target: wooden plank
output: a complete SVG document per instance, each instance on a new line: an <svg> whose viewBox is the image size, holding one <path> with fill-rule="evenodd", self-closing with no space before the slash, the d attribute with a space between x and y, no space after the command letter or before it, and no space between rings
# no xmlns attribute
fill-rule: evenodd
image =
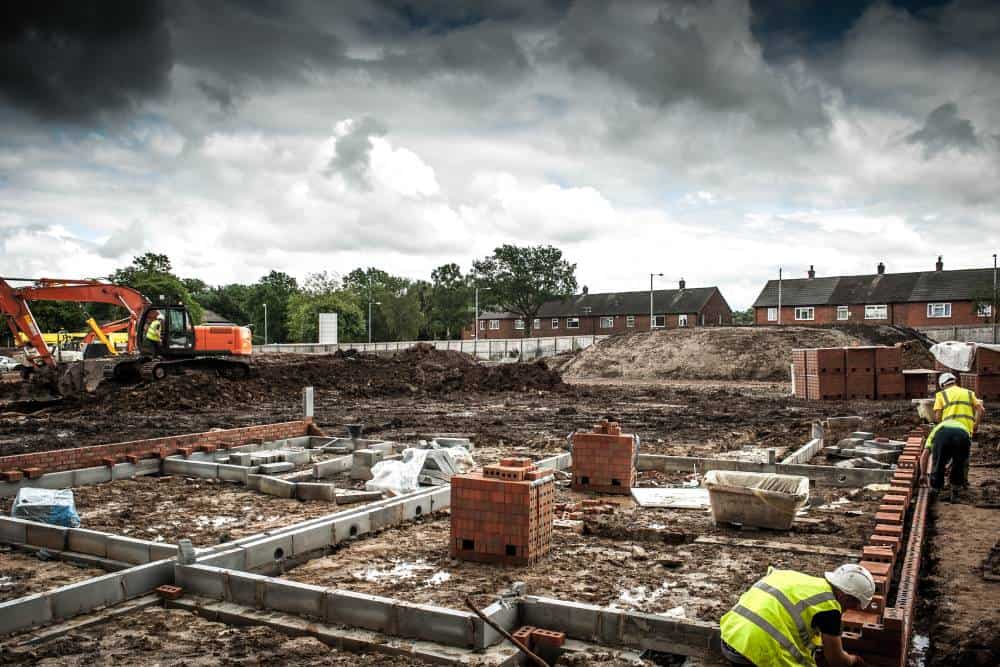
<svg viewBox="0 0 1000 667"><path fill-rule="evenodd" d="M856 560L860 559L860 554L858 550L833 547L818 545L793 543L765 540L719 536L702 535L695 539L694 544L708 544L724 546L731 546L748 548L780 550L792 553L828 555Z"/></svg>

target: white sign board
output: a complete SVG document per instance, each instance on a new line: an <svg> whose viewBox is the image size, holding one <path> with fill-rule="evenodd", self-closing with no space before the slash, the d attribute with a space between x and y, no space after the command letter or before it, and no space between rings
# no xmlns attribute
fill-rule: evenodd
<svg viewBox="0 0 1000 667"><path fill-rule="evenodd" d="M338 313L319 313L318 344L338 344Z"/></svg>

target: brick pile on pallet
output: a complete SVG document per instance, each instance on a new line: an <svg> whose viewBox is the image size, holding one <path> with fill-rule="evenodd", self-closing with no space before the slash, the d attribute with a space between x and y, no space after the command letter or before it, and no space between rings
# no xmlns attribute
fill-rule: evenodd
<svg viewBox="0 0 1000 667"><path fill-rule="evenodd" d="M622 434L619 423L603 420L594 425L592 432L579 432L574 434L572 442L572 489L579 491L629 495L636 481L636 466L637 446L635 437L631 434Z"/></svg>
<svg viewBox="0 0 1000 667"><path fill-rule="evenodd" d="M551 550L554 513L554 477L551 471L538 469L529 459L503 458L499 464L485 466L482 470L453 476L451 480L451 505L450 550L452 557L470 561L517 565L535 564Z"/></svg>
<svg viewBox="0 0 1000 667"><path fill-rule="evenodd" d="M1000 399L1000 352L979 346L976 351L974 367L971 372L956 373L961 386L972 390L979 398L988 399Z"/></svg>
<svg viewBox="0 0 1000 667"><path fill-rule="evenodd" d="M902 372L902 351L900 347L870 346L864 347L797 349L792 351L795 396L809 400L872 399L902 399L908 397L906 382Z"/></svg>
<svg viewBox="0 0 1000 667"><path fill-rule="evenodd" d="M909 521L910 535L906 535L907 518L916 496L919 473L919 459L928 430L922 427L909 433L895 473L876 513L876 525L867 545L863 547L860 564L868 569L876 580L876 594L869 608L847 611L843 613L844 649L862 655L867 665L905 667L912 628L915 602L910 596L910 586L916 583L915 572L904 571L904 561L919 566L919 553L908 554L907 536L913 542L915 530L923 530L917 525L924 517L912 516ZM897 571L899 575L897 587L892 587ZM919 549L921 544L909 545L909 549ZM891 593L895 593L896 598L890 607ZM905 578L913 579L904 586ZM922 532L917 537L922 541Z"/></svg>

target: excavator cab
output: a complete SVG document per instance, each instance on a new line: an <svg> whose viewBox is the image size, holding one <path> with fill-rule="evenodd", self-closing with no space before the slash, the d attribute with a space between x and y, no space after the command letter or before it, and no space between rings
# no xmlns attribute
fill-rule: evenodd
<svg viewBox="0 0 1000 667"><path fill-rule="evenodd" d="M195 330L190 314L184 305L155 305L147 308L141 315L138 323L139 345L140 351L151 356L171 358L190 356L195 355ZM147 337L148 328L162 315L159 346Z"/></svg>

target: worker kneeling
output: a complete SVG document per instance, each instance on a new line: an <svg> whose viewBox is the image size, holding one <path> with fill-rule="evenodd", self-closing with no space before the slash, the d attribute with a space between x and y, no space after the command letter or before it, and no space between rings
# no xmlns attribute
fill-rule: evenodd
<svg viewBox="0 0 1000 667"><path fill-rule="evenodd" d="M825 662L832 667L846 667L864 664L860 657L844 652L841 638L842 626L841 617L844 610L868 607L875 593L874 579L868 570L856 564L846 564L820 578L793 571L769 568L768 574L741 596L736 606L721 618L722 653L734 665L754 665L758 667L816 665L814 652L822 648Z"/></svg>

